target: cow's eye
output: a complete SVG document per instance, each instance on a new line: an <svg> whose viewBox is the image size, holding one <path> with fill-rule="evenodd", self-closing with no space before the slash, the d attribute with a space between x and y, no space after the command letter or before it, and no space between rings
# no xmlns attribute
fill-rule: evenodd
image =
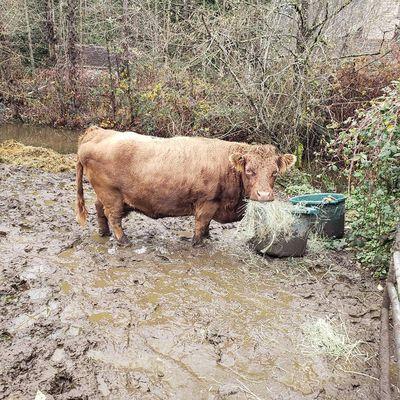
<svg viewBox="0 0 400 400"><path fill-rule="evenodd" d="M246 174L250 176L253 176L257 174L251 169L246 169Z"/></svg>

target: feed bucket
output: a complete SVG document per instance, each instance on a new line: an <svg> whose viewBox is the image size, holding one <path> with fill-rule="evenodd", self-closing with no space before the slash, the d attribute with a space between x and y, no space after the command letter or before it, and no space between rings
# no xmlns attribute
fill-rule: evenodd
<svg viewBox="0 0 400 400"><path fill-rule="evenodd" d="M257 252L274 257L299 257L305 254L309 232L315 221L317 213L317 210L311 207L304 207L298 206L291 212L297 216L293 226L291 235L287 237L280 235L276 237L267 236L261 240L253 238L251 244Z"/></svg>
<svg viewBox="0 0 400 400"><path fill-rule="evenodd" d="M295 205L300 205L306 207L311 207L317 210L317 216L315 226L316 233L329 238L342 238L344 235L345 209L345 197L343 194L333 193L318 193L316 194L309 194L292 197L289 201Z"/></svg>

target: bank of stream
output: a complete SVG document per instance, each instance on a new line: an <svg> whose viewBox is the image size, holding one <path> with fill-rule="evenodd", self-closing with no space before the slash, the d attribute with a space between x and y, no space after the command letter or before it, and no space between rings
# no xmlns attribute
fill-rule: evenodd
<svg viewBox="0 0 400 400"><path fill-rule="evenodd" d="M211 226L211 240L202 248L191 248L192 218L168 218L156 221L134 213L125 222L126 231L134 243L128 248L118 247L113 239L99 237L96 231L92 189L86 184L85 193L91 213L88 228L82 229L76 224L73 211L75 196L74 175L71 171L53 173L25 166L0 163L0 297L2 312L0 319L0 350L2 357L0 376L0 399L33 399L39 390L49 399L305 399L378 399L377 360L381 296L373 279L355 264L349 253L311 249L304 258L279 260L259 257L237 241L235 224ZM325 344L324 332L313 329L318 325L331 327L336 339L336 353Z"/></svg>

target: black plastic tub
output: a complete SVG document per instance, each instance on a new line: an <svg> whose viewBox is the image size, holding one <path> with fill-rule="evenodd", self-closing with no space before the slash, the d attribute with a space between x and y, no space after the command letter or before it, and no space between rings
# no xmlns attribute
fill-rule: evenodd
<svg viewBox="0 0 400 400"><path fill-rule="evenodd" d="M275 257L300 257L304 255L306 251L308 236L311 228L315 223L317 212L317 210L311 207L296 207L292 212L296 215L296 219L293 225L292 233L289 237L282 236L274 237L268 236L260 240L254 238L250 240L250 245L258 252L264 255Z"/></svg>

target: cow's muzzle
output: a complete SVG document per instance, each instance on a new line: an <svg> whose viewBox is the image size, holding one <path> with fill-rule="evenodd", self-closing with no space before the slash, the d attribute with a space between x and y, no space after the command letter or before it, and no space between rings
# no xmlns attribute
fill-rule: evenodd
<svg viewBox="0 0 400 400"><path fill-rule="evenodd" d="M257 191L256 193L257 197L257 201L264 202L269 202L274 200L274 194L272 190L270 191Z"/></svg>

